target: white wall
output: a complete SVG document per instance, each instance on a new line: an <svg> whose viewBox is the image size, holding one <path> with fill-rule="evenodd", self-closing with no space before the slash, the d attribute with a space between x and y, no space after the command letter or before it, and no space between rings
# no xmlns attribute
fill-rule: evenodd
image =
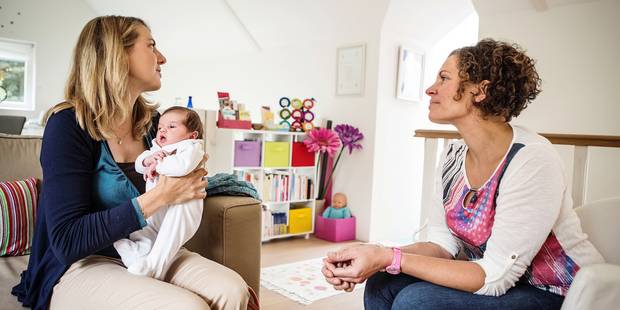
<svg viewBox="0 0 620 310"><path fill-rule="evenodd" d="M256 122L260 121L260 107L266 105L275 110L278 106L278 101L281 96L305 98L314 97L319 102L313 110L318 118L334 120L334 124L345 123L358 127L366 137L362 142L364 149L343 157L334 178L333 189L347 194L349 207L357 218L357 238L368 241L372 190L374 149L377 85L379 62L379 38L381 26L388 2L372 0L352 12L342 9L338 14L356 22L355 27L348 23L328 21L335 28L329 29L317 25L316 33L307 33L305 28L300 30L300 37L283 34L278 42L273 38L262 40L267 34L258 33L260 51L254 48L240 51L232 47L229 55L210 56L207 50L202 58L184 58L182 49L166 51L165 43L160 44L169 61L163 68L162 88L151 97L163 105L173 105L175 97L192 95L195 108L218 109L217 91L229 91L232 98L246 104ZM335 96L336 74L336 53L338 47L358 43L366 43L365 84L363 96ZM282 6L274 4L282 3L286 7L285 1L270 1L259 9L269 14L301 16L302 12L284 12ZM150 22L156 39L158 25ZM329 1L320 1L316 5L329 5ZM259 28L274 28L263 24ZM332 9L339 9L340 5L334 5Z"/></svg>
<svg viewBox="0 0 620 310"><path fill-rule="evenodd" d="M365 135L364 150L346 156L336 174L334 189L348 194L350 207L358 219L357 237L362 240L395 240L409 237L419 224L423 141L413 138L414 130L421 128L444 128L427 121L427 97L417 104L395 99L398 45L418 47L426 53L424 77L424 88L431 84L441 63L452 49L475 43L477 18L472 12L469 0L437 0L432 2L419 0L324 0L292 2L285 0L246 1L240 0L220 1L186 0L192 10L168 8L169 2L145 0L122 1L68 0L64 1L9 0L3 4L0 18L18 9L23 13L13 26L0 29L0 36L37 42L37 112L27 115L31 118L61 99L75 41L84 24L95 15L114 13L139 16L146 20L169 62L163 68L163 88L150 96L164 106L173 104L176 97L194 96L195 107L216 109L216 91L227 90L237 100L245 103L257 120L259 107L263 105L277 106L277 99L282 96L314 97L319 101L315 111L320 118L349 123L360 128ZM614 89L620 84L620 64L615 54L620 48L619 23L620 1L606 0L555 7L545 12L535 12L525 0L525 9L500 12L487 10L495 0L474 0L475 7L480 10L480 38L488 36L520 42L537 60L544 91L517 121L537 131L620 135L620 109ZM364 96L335 96L336 47L366 42L366 71ZM620 168L616 162L620 151L611 152L595 149L592 153L590 199L606 197L618 192L616 184L620 184ZM570 152L563 151L567 160L570 166ZM322 13L322 21L314 18Z"/></svg>
<svg viewBox="0 0 620 310"><path fill-rule="evenodd" d="M550 7L549 10L540 12L529 8L513 11L502 11L490 8L496 5L491 0L473 0L480 17L480 38L489 37L507 40L518 43L527 50L528 54L537 60L537 69L543 81L542 87L543 91L514 123L525 125L539 132L581 134L620 135L620 101L617 90L620 83L620 62L617 57L620 46L620 0L603 0ZM591 152L589 182L586 200L593 200L620 195L617 184L620 184L620 150L614 149L593 148ZM570 175L572 164L572 153L560 147Z"/></svg>
<svg viewBox="0 0 620 310"><path fill-rule="evenodd" d="M36 68L35 111L20 111L0 110L0 114L9 115L23 115L29 117L39 116L40 112L61 101L63 97L64 89L71 61L72 52L80 32L87 21L94 17L94 13L82 0L53 0L49 1L33 0L8 0L3 2L0 12L1 24L4 24L4 28L0 28L0 37L36 42ZM15 24L9 24L12 19Z"/></svg>
<svg viewBox="0 0 620 310"><path fill-rule="evenodd" d="M422 185L423 140L413 137L416 129L426 129L439 127L428 120L428 98L425 94L421 102L412 102L395 98L399 45L416 48L425 54L423 81L424 89L434 82L436 74L449 52L461 46L474 44L477 40L478 26L477 17L469 1L442 1L438 6L451 7L450 16L442 15L440 8L426 8L435 13L430 15L425 11L420 11L421 4L416 1L392 0L382 28L380 52L376 119L377 117L375 148L373 199L371 214L370 241L388 241L398 243L412 242L413 234L420 226L420 209ZM443 32L436 32L429 36L425 31L432 32L426 23L412 23L423 18L442 19ZM416 15L424 15L418 19Z"/></svg>
<svg viewBox="0 0 620 310"><path fill-rule="evenodd" d="M369 215L372 189L377 76L380 30L389 0L319 0L293 3L287 0L268 0L259 2L238 0L218 1L188 0L181 6L165 1L138 0L130 1L106 1L84 0L58 1L10 0L8 7L22 6L24 23L5 37L38 42L37 112L32 117L62 99L72 51L79 32L87 21L96 15L118 14L141 17L148 23L160 48L169 60L163 67L162 89L147 96L164 106L173 105L176 97L193 96L195 107L217 109L217 91L229 91L233 99L244 102L258 122L260 106L267 105L275 109L280 96L299 97L315 97L318 102L315 112L320 119L332 119L336 124L345 122L358 127L365 135L364 150L344 159L334 180L334 189L348 194L351 209L358 217L358 235L363 239L368 239ZM335 96L336 60L336 48L356 43L366 43L366 73L364 94L360 96Z"/></svg>

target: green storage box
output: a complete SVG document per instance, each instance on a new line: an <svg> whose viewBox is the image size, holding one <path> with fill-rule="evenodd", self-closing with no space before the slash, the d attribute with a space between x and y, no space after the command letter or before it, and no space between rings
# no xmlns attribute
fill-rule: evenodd
<svg viewBox="0 0 620 310"><path fill-rule="evenodd" d="M285 167L289 166L290 142L277 142L269 141L265 142L264 167Z"/></svg>

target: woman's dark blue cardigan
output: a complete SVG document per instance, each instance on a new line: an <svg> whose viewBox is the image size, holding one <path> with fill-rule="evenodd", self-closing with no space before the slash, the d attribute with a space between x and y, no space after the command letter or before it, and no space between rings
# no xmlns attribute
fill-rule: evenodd
<svg viewBox="0 0 620 310"><path fill-rule="evenodd" d="M116 253L111 247L114 241L118 240L141 228L140 222L130 199L116 207L104 210L96 210L93 201L93 185L95 166L100 155L101 143L92 139L78 124L73 110L69 109L59 112L51 117L45 128L40 158L43 174L43 180L32 248L27 270L22 273L20 283L13 288L12 292L24 306L47 310L54 286L72 263L98 252Z"/></svg>

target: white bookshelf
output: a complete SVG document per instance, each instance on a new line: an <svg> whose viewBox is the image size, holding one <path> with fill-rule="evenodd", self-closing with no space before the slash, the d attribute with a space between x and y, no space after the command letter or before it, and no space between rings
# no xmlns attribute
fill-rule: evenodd
<svg viewBox="0 0 620 310"><path fill-rule="evenodd" d="M262 241L293 236L304 235L307 239L314 231L314 223L317 171L317 160L318 156L314 155L313 166L291 167L293 156L293 142L302 142L306 137L305 133L277 131L253 130L218 128L212 125L209 121L205 121L208 125L206 129L206 150L210 157L207 163L209 175L220 173L251 174L253 182L262 199L263 219ZM235 141L260 141L260 164L256 166L235 166ZM288 165L283 166L265 167L266 149L266 142L285 142L289 144L288 155ZM290 214L292 209L302 209L308 207L311 220L309 230L290 232ZM276 228L272 225L275 220L273 213L282 213L285 219L286 231L281 230L276 234ZM307 184L302 181L292 181L296 178L303 180L311 180L312 188L307 192L299 184L303 184L307 188ZM281 178L287 177L289 182L269 183L270 179ZM300 188L299 195L295 195L293 189L296 184L295 189ZM275 195L279 199L272 199ZM300 212L308 212L306 209Z"/></svg>

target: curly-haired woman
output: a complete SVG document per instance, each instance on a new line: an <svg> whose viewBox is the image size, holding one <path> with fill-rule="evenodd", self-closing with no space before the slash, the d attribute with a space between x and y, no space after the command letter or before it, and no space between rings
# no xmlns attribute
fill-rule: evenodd
<svg viewBox="0 0 620 310"><path fill-rule="evenodd" d="M365 289L364 301L366 309L559 309L576 272L583 266L604 261L582 231L573 207L561 160L549 141L533 132L510 123L540 92L540 80L532 60L517 46L485 38L476 45L454 50L440 69L435 83L425 91L430 96L429 117L434 123L453 124L464 139L452 143L445 149L437 176L435 197L429 221L428 240L400 248L390 248L373 245L358 245L328 254L322 271L328 281L337 289L352 290L353 286L368 279ZM467 259L456 259L460 251Z"/></svg>

